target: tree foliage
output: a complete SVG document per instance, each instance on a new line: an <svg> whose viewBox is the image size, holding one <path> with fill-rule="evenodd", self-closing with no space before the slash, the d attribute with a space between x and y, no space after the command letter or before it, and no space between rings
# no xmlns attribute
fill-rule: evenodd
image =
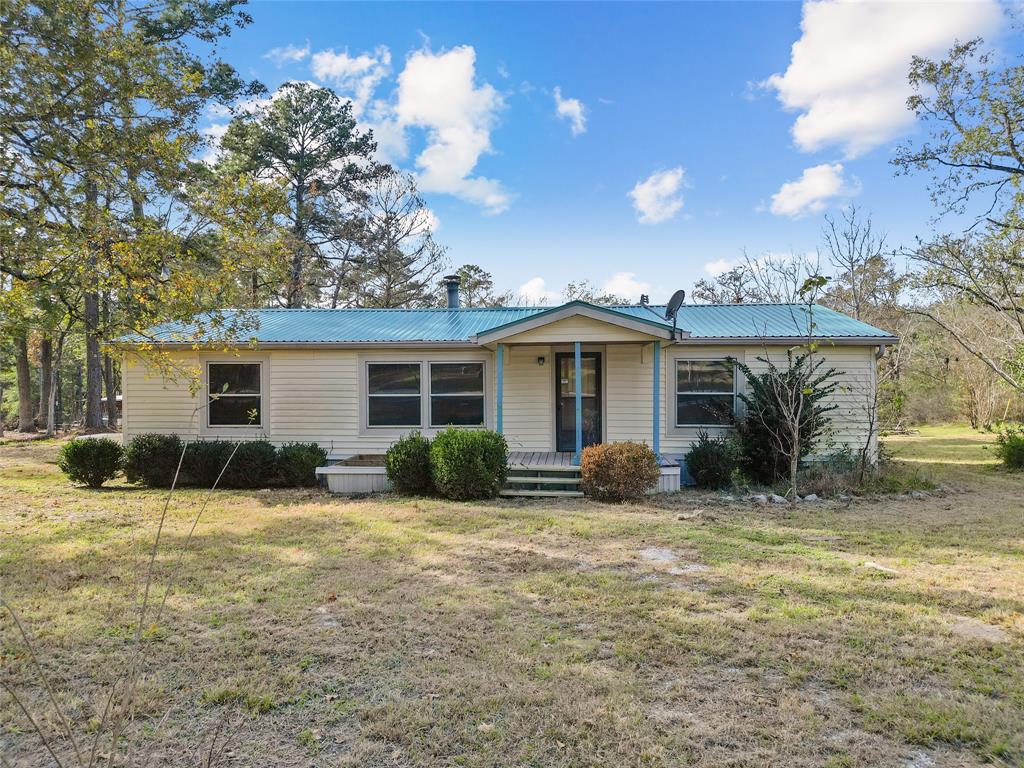
<svg viewBox="0 0 1024 768"><path fill-rule="evenodd" d="M372 160L376 146L370 133L358 130L350 102L342 101L332 90L301 82L288 82L269 99L234 117L219 144L223 152L218 169L223 175L251 174L254 178L282 185L288 193L286 217L291 235L288 280L278 300L285 307L301 307L318 303L321 291L331 272L344 274L355 258L351 247L363 233L357 228L363 223L359 216L353 216L353 206L365 205L368 193L366 185L388 171Z"/></svg>

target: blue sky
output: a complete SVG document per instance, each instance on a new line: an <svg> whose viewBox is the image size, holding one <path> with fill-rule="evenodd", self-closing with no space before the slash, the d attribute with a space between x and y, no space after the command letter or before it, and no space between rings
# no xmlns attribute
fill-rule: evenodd
<svg viewBox="0 0 1024 768"><path fill-rule="evenodd" d="M553 298L569 280L586 279L635 300L643 289L658 301L741 258L741 253L808 251L819 245L823 215L853 201L870 212L895 246L932 231L925 177L896 177L888 161L894 145L916 132L904 109L907 65L912 54L940 55L955 40L982 35L994 45L1006 45L1004 9L993 0L968 3L866 4L823 1L810 3L500 4L254 2L249 9L255 22L228 40L223 57L273 90L288 79L326 84L355 101L361 124L375 128L384 158L417 174L453 264L477 263L492 273L499 288L523 292L533 299ZM214 136L224 118L210 115L209 129Z"/></svg>

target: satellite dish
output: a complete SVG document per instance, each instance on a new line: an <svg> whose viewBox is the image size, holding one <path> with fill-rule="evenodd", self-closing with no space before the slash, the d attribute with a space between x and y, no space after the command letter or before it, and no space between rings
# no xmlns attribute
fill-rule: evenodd
<svg viewBox="0 0 1024 768"><path fill-rule="evenodd" d="M677 290L671 297L667 305L665 315L666 319L675 319L677 313L681 305L684 303L686 294L684 290Z"/></svg>

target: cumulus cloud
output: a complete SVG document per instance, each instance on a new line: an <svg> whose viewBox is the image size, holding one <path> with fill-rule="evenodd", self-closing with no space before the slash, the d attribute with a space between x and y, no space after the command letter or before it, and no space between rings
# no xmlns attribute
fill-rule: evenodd
<svg viewBox="0 0 1024 768"><path fill-rule="evenodd" d="M604 282L601 287L601 292L623 298L636 303L642 294L655 295L655 301L659 300L660 295L657 290L653 288L651 284L637 279L635 272L617 272Z"/></svg>
<svg viewBox="0 0 1024 768"><path fill-rule="evenodd" d="M785 183L771 198L770 211L775 215L796 218L822 212L830 203L857 195L860 190L860 182L847 180L843 175L844 169L841 163L818 165L805 169L799 179Z"/></svg>
<svg viewBox="0 0 1024 768"><path fill-rule="evenodd" d="M556 115L560 118L569 121L572 135L576 136L586 131L586 108L580 100L573 98L563 98L560 87L555 86L554 91L554 96L556 107Z"/></svg>
<svg viewBox="0 0 1024 768"><path fill-rule="evenodd" d="M301 47L291 44L281 47L276 47L269 50L261 57L264 59L269 59L279 68L288 63L301 61L308 57L310 53L310 48L308 40L305 45Z"/></svg>
<svg viewBox="0 0 1024 768"><path fill-rule="evenodd" d="M398 126L424 128L427 133L427 145L416 159L419 185L423 191L451 194L479 205L488 213L499 213L507 209L512 197L497 180L471 175L481 156L492 151L490 136L499 112L504 105L501 95L488 83L476 83L475 50L470 46L461 46L438 54L426 48L410 55L398 79L397 100L394 111Z"/></svg>
<svg viewBox="0 0 1024 768"><path fill-rule="evenodd" d="M362 113L372 98L379 84L391 73L391 52L386 46L378 46L372 53L366 52L353 56L346 51L336 52L332 49L323 50L312 55L311 65L314 76L320 80L329 83L340 93L351 98L354 112L358 115Z"/></svg>
<svg viewBox="0 0 1024 768"><path fill-rule="evenodd" d="M703 266L704 271L711 276L716 277L734 268L738 264L725 259L719 259L705 263Z"/></svg>
<svg viewBox="0 0 1024 768"><path fill-rule="evenodd" d="M560 294L556 291L549 290L543 277L537 276L520 285L516 293L531 304L546 304L560 300Z"/></svg>
<svg viewBox="0 0 1024 768"><path fill-rule="evenodd" d="M670 219L683 207L683 200L680 191L684 182L684 168L676 167L671 169L653 172L648 178L637 183L628 195L632 200L640 223L651 224L661 223Z"/></svg>
<svg viewBox="0 0 1024 768"><path fill-rule="evenodd" d="M804 3L800 37L792 47L790 63L785 72L772 75L761 84L775 91L784 108L800 112L791 130L796 144L802 151L815 151L830 146L840 146L850 159L899 136L914 121L904 102L911 93L906 77L912 55L939 56L956 41L995 33L1005 21L999 0L943 3L905 2L850 2L846 0L808 0Z"/></svg>

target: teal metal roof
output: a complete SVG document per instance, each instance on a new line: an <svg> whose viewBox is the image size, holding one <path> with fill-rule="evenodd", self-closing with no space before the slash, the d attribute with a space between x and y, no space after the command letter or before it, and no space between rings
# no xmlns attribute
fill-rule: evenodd
<svg viewBox="0 0 1024 768"><path fill-rule="evenodd" d="M146 341L167 344L192 344L210 340L200 328L239 321L245 329L238 332L238 340L266 344L467 343L477 334L552 311L553 307L505 307L499 308L421 309L292 309L224 310L219 317L205 324L169 323L151 329L143 335L121 338L122 343L131 344ZM802 337L808 332L805 305L771 304L746 304L742 305L685 305L680 308L677 319L678 330L688 332L691 339L744 339L768 337ZM892 335L826 307L814 306L815 338L842 338L889 339ZM664 319L664 306L627 305L598 308L671 329L671 322Z"/></svg>

